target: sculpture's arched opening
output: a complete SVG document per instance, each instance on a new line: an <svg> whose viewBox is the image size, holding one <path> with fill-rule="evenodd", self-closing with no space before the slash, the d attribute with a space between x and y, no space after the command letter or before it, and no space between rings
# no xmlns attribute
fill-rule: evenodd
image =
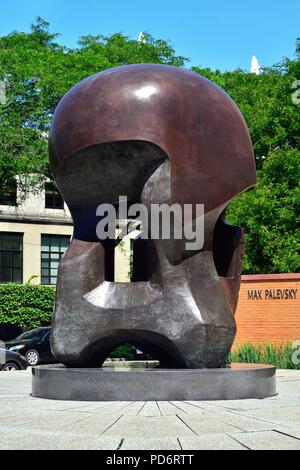
<svg viewBox="0 0 300 470"><path fill-rule="evenodd" d="M74 223L74 238L85 241L101 241L105 251L105 280L115 282L115 255L116 240L110 239L99 240L97 233L97 226L106 216L97 214L97 208L102 204L110 205L115 212L114 220L125 218L120 213L120 197L126 197L128 210L132 204L141 203L141 195L145 184L153 173L168 159L167 154L159 147L151 142L143 141L132 141L128 140L104 143L85 148L64 160L55 171L55 177L60 191L71 212ZM148 280L149 274L141 271L141 266L137 260L139 255L135 252L146 252L148 245L142 242L133 243L133 263L131 281L143 281ZM130 217L125 214L126 219Z"/></svg>
<svg viewBox="0 0 300 470"><path fill-rule="evenodd" d="M80 240L89 241L99 241L96 231L96 227L101 217L96 214L98 207L103 204L113 206L118 213L119 208L120 196L126 196L128 205L140 202L141 193L146 182L155 170L168 158L165 152L158 146L146 141L117 141L97 145L85 148L64 160L55 171L55 177L60 191L71 212L75 227L74 237Z"/></svg>
<svg viewBox="0 0 300 470"><path fill-rule="evenodd" d="M153 331L143 330L115 330L109 336L101 337L100 339L93 342L83 351L81 359L87 367L93 367L102 365L109 355L119 347L125 344L129 344L142 351L153 359L159 361L161 367L180 368L186 368L187 366L180 352L170 339L165 336Z"/></svg>

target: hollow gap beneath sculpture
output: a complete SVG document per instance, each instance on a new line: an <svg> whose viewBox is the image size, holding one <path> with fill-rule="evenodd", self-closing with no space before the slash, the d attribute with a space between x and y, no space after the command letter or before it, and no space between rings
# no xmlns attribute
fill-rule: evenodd
<svg viewBox="0 0 300 470"><path fill-rule="evenodd" d="M145 330L114 330L112 334L95 340L85 349L81 358L86 367L100 367L110 355L114 351L121 346L128 344L141 351L153 359L159 361L161 367L182 368L186 368L187 366L181 354L173 342L163 335L153 331ZM80 360L75 366L81 367ZM70 367L67 362L65 366Z"/></svg>
<svg viewBox="0 0 300 470"><path fill-rule="evenodd" d="M129 343L124 343L116 348L115 350L110 353L107 359L108 361L112 359L118 361L116 362L129 361L134 362L139 361L143 361L143 364L145 364L145 361L153 361L153 357L142 350L133 345ZM158 364L157 365L160 363L157 360Z"/></svg>

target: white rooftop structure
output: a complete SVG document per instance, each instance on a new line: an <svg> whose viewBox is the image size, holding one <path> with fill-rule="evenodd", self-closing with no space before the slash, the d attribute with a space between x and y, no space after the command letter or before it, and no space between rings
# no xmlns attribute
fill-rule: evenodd
<svg viewBox="0 0 300 470"><path fill-rule="evenodd" d="M250 73L255 73L253 74L259 75L261 71L261 69L258 61L255 55L253 55L251 61Z"/></svg>
<svg viewBox="0 0 300 470"><path fill-rule="evenodd" d="M146 43L144 42L146 42L146 38L144 33L142 32L140 32L138 38L138 42Z"/></svg>

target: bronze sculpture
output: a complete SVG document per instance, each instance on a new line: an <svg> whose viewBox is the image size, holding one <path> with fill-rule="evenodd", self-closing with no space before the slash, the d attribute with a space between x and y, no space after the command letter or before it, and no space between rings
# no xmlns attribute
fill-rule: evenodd
<svg viewBox="0 0 300 470"><path fill-rule="evenodd" d="M128 341L159 359L161 366L186 368L222 367L234 339L236 327L234 317L239 288L243 249L243 233L241 228L224 223L224 209L235 196L255 183L255 166L250 137L242 115L234 103L220 88L197 74L169 66L145 64L119 67L91 76L79 83L64 96L55 111L49 141L50 162L56 182L71 212L74 223L74 239L60 263L52 337L52 350L57 359L67 366L89 367L101 364L112 350ZM96 233L97 218L96 209L103 202L117 206L119 195L126 195L131 204L142 202L147 206L152 203L205 204L204 247L196 252L187 250L181 240L142 240L136 243L133 282L126 284L113 282L114 240L98 240Z"/></svg>

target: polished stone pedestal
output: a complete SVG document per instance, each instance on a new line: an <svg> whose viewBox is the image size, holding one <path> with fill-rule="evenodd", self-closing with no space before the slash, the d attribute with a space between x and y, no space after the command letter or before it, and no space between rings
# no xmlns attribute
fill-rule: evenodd
<svg viewBox="0 0 300 470"><path fill-rule="evenodd" d="M276 370L274 366L255 364L233 364L229 367L214 369L190 369L128 368L119 367L111 368L106 367L85 369L73 368L66 368L61 365L49 365L32 367L32 397L62 400L95 401L109 401L186 400L225 400L259 398L265 398L276 394Z"/></svg>

